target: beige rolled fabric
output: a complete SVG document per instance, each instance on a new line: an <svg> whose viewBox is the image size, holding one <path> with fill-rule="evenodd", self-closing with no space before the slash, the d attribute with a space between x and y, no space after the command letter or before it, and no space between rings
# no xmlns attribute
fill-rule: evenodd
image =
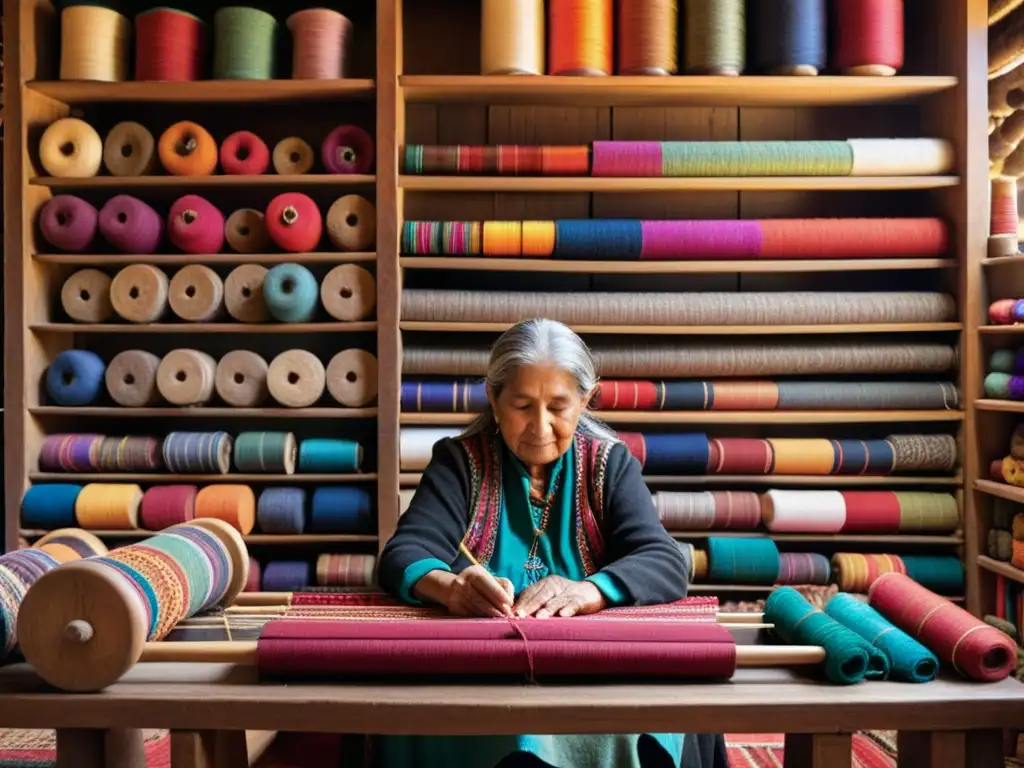
<svg viewBox="0 0 1024 768"><path fill-rule="evenodd" d="M353 264L336 266L325 277L320 287L320 294L322 305L329 315L340 321L358 321L368 318L373 312L376 302L376 284L373 275L363 267Z"/></svg>
<svg viewBox="0 0 1024 768"><path fill-rule="evenodd" d="M179 349L171 352L161 360L157 373L157 386L162 396L171 404L182 407L206 404L214 397L216 374L216 362L208 353L189 349Z"/></svg>
<svg viewBox="0 0 1024 768"><path fill-rule="evenodd" d="M266 226L263 213L255 209L246 209L235 210L228 218L225 224L225 237L230 247L238 253L265 253L270 250L271 242Z"/></svg>
<svg viewBox="0 0 1024 768"><path fill-rule="evenodd" d="M272 162L276 172L281 175L301 175L309 172L313 166L315 156L313 150L307 142L297 137L288 137L278 142L273 151Z"/></svg>
<svg viewBox="0 0 1024 768"><path fill-rule="evenodd" d="M272 397L283 406L291 408L309 407L318 401L323 395L326 385L326 371L321 361L313 354L304 350L289 350L278 355L270 364L267 375L267 386Z"/></svg>
<svg viewBox="0 0 1024 768"><path fill-rule="evenodd" d="M405 513L409 508L416 493L416 489L401 489L399 492L399 516Z"/></svg>
<svg viewBox="0 0 1024 768"><path fill-rule="evenodd" d="M61 41L60 80L123 81L128 79L131 34L131 22L123 15L107 8L87 5L77 5L64 8L61 14Z"/></svg>
<svg viewBox="0 0 1024 768"><path fill-rule="evenodd" d="M151 405L159 401L159 391L157 385L157 373L161 359L146 350L127 350L116 355L108 365L105 375L105 381L108 392L114 402L124 407L143 407Z"/></svg>
<svg viewBox="0 0 1024 768"><path fill-rule="evenodd" d="M152 175L156 170L158 163L155 140L151 132L141 124L133 121L123 121L114 126L107 135L103 148L103 164L111 175L119 177L135 177Z"/></svg>
<svg viewBox="0 0 1024 768"><path fill-rule="evenodd" d="M40 140L39 151L41 164L49 176L61 178L91 178L99 173L103 155L102 141L95 129L83 120L68 117L57 120L46 128Z"/></svg>
<svg viewBox="0 0 1024 768"><path fill-rule="evenodd" d="M374 206L364 197L357 195L346 195L335 201L329 209L326 218L326 227L329 240L335 248L341 251L364 251L374 249L376 233L376 215Z"/></svg>
<svg viewBox="0 0 1024 768"><path fill-rule="evenodd" d="M230 273L225 281L225 289L224 300L228 313L239 322L251 323L268 322L271 316L263 295L263 281L268 271L265 267L253 264L240 265Z"/></svg>
<svg viewBox="0 0 1024 768"><path fill-rule="evenodd" d="M101 323L110 319L114 313L110 295L111 277L96 269L83 269L74 273L65 281L61 291L61 303L68 316L74 321L86 323Z"/></svg>
<svg viewBox="0 0 1024 768"><path fill-rule="evenodd" d="M348 407L364 407L374 402L377 397L377 385L378 363L376 357L369 352L359 349L350 349L341 352L334 356L327 367L327 388L333 398L342 405Z"/></svg>
<svg viewBox="0 0 1024 768"><path fill-rule="evenodd" d="M268 374L268 364L264 358L254 352L245 350L235 350L223 356L217 364L216 377L216 391L222 400L234 407L258 407L265 402L268 396L267 378Z"/></svg>
<svg viewBox="0 0 1024 768"><path fill-rule="evenodd" d="M224 302L224 285L219 275L208 266L194 264L186 266L177 272L169 284L169 303L172 310L181 319L191 322L206 322L214 319L220 312Z"/></svg>
<svg viewBox="0 0 1024 768"><path fill-rule="evenodd" d="M157 322L165 313L168 306L169 280L164 272L155 266L143 264L135 264L122 269L113 279L110 290L111 299L114 309L120 317L131 322L143 324Z"/></svg>

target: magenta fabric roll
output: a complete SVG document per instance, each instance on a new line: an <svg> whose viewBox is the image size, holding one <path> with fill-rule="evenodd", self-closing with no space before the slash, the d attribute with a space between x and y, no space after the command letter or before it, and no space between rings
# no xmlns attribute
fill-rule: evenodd
<svg viewBox="0 0 1024 768"><path fill-rule="evenodd" d="M663 175L662 142L643 142L595 141L592 147L592 175L604 177L659 177Z"/></svg>
<svg viewBox="0 0 1024 768"><path fill-rule="evenodd" d="M218 208L203 197L196 195L185 195L172 204L167 220L168 237L175 246L186 253L197 254L216 254L221 250L224 240L225 218Z"/></svg>
<svg viewBox="0 0 1024 768"><path fill-rule="evenodd" d="M704 258L727 259L755 259L760 256L763 242L762 229L757 221L692 220L674 221L641 221L642 239L641 260L678 259L684 256L688 259Z"/></svg>
<svg viewBox="0 0 1024 768"><path fill-rule="evenodd" d="M372 138L365 130L353 125L345 125L335 128L325 139L321 148L322 161L328 172L336 174L366 174L372 169L374 160L374 143Z"/></svg>
<svg viewBox="0 0 1024 768"><path fill-rule="evenodd" d="M162 240L164 227L162 217L150 206L137 198L127 195L118 195L107 202L99 212L99 229L104 239L119 252L134 254L151 254L156 252Z"/></svg>
<svg viewBox="0 0 1024 768"><path fill-rule="evenodd" d="M95 238L98 226L98 213L94 206L81 198L71 195L57 195L45 204L40 213L40 225L44 239L55 248L67 252L83 252L88 250Z"/></svg>

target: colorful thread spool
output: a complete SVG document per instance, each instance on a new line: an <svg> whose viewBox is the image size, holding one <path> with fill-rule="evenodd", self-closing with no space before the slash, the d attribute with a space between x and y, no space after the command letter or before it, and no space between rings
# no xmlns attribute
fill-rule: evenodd
<svg viewBox="0 0 1024 768"><path fill-rule="evenodd" d="M109 200L98 212L98 228L104 239L116 250L122 253L146 255L156 252L163 238L164 226L163 218L150 206L137 198L127 195L117 195Z"/></svg>
<svg viewBox="0 0 1024 768"><path fill-rule="evenodd" d="M332 358L326 369L327 388L331 396L340 404L347 407L358 408L367 406L375 401L377 397L378 363L376 357L371 353L364 350L353 348L340 352Z"/></svg>
<svg viewBox="0 0 1024 768"><path fill-rule="evenodd" d="M770 585L774 583L779 573L779 553L775 544L771 539L761 538L733 538L712 537L708 538L709 578L712 582L728 584L761 584Z"/></svg>
<svg viewBox="0 0 1024 768"><path fill-rule="evenodd" d="M368 250L374 247L376 232L376 217L374 205L360 195L345 195L334 202L328 210L326 218L326 227L328 239L337 250L347 252Z"/></svg>
<svg viewBox="0 0 1024 768"><path fill-rule="evenodd" d="M180 407L187 407L207 404L214 398L216 362L210 355L202 351L187 349L176 349L164 356L159 365L156 375L157 386L161 395L171 404Z"/></svg>
<svg viewBox="0 0 1024 768"><path fill-rule="evenodd" d="M325 277L320 286L320 300L326 312L335 319L344 322L351 322L363 320L371 316L375 307L376 299L376 283L372 274L361 266L353 264L345 264L333 268Z"/></svg>
<svg viewBox="0 0 1024 768"><path fill-rule="evenodd" d="M111 9L94 5L70 5L61 11L61 36L60 79L111 82L128 79L129 53L131 41L131 22L124 16Z"/></svg>
<svg viewBox="0 0 1024 768"><path fill-rule="evenodd" d="M683 46L685 72L689 74L739 76L745 70L745 15L744 0L719 0L713 4L699 0L684 0L685 17L683 23L685 34Z"/></svg>
<svg viewBox="0 0 1024 768"><path fill-rule="evenodd" d="M105 377L106 388L113 401L124 407L144 407L159 401L159 393L156 383L156 375L161 359L146 350L127 350L114 357L107 369Z"/></svg>
<svg viewBox="0 0 1024 768"><path fill-rule="evenodd" d="M169 304L172 310L179 318L188 322L208 322L213 320L219 315L223 305L224 289L223 282L218 274L209 267L197 264L190 264L179 270L171 280L169 288Z"/></svg>
<svg viewBox="0 0 1024 768"><path fill-rule="evenodd" d="M370 172L374 163L374 142L371 136L363 129L353 125L343 125L332 130L324 140L321 149L321 160L327 171L334 174L365 174Z"/></svg>
<svg viewBox="0 0 1024 768"><path fill-rule="evenodd" d="M132 121L122 121L114 126L107 135L103 149L103 162L111 176L126 177L135 177L154 174L157 163L156 142L150 131L140 124Z"/></svg>
<svg viewBox="0 0 1024 768"><path fill-rule="evenodd" d="M904 56L904 13L903 0L835 0L833 4L832 64L847 75L864 76L893 76L902 68Z"/></svg>
<svg viewBox="0 0 1024 768"><path fill-rule="evenodd" d="M257 323L269 321L272 316L264 298L263 285L268 270L259 264L248 264L237 267L230 273L225 281L225 306L231 317L240 322L247 323Z"/></svg>
<svg viewBox="0 0 1024 768"><path fill-rule="evenodd" d="M324 8L312 8L292 13L285 22L293 37L292 79L336 79L346 77L346 60L352 36L352 24L348 18L336 11Z"/></svg>
<svg viewBox="0 0 1024 768"><path fill-rule="evenodd" d="M59 353L46 371L45 384L48 395L57 405L69 407L90 405L97 399L101 391L105 370L105 365L102 359L93 352L85 350L69 350Z"/></svg>
<svg viewBox="0 0 1024 768"><path fill-rule="evenodd" d="M120 317L132 323L147 324L159 321L166 313L168 302L169 280L164 272L155 266L144 264L133 264L119 271L112 280L110 290L111 301L114 309Z"/></svg>
<svg viewBox="0 0 1024 768"><path fill-rule="evenodd" d="M548 75L600 76L613 74L613 0L551 0L548 5L549 45Z"/></svg>
<svg viewBox="0 0 1024 768"><path fill-rule="evenodd" d="M317 585L324 587L368 587L375 584L375 578L376 558L371 555L347 554L322 554L317 558L316 567Z"/></svg>
<svg viewBox="0 0 1024 768"><path fill-rule="evenodd" d="M40 212L39 220L41 232L47 243L64 252L86 252L93 243L98 227L98 213L94 206L81 198L71 195L57 195L45 203Z"/></svg>
<svg viewBox="0 0 1024 768"><path fill-rule="evenodd" d="M546 44L544 0L483 0L481 8L481 74L486 75L543 75L545 70L545 48Z"/></svg>
<svg viewBox="0 0 1024 768"><path fill-rule="evenodd" d="M320 241L323 227L321 214L315 202L306 195L299 193L284 193L273 198L269 204L265 213L265 221L270 238L283 250L292 253L312 252L316 249Z"/></svg>
<svg viewBox="0 0 1024 768"><path fill-rule="evenodd" d="M255 513L256 499L251 487L243 485L221 484L201 488L196 495L195 506L195 519L213 519L225 522L244 535L251 533L255 524Z"/></svg>
<svg viewBox="0 0 1024 768"><path fill-rule="evenodd" d="M631 3L619 3L618 8L617 25L618 47L618 75L649 75L664 76L675 74L678 69L678 8L676 0L636 0Z"/></svg>
<svg viewBox="0 0 1024 768"><path fill-rule="evenodd" d="M778 584L789 585L827 585L830 580L831 569L829 560L826 556L816 553L781 553L779 572L776 580Z"/></svg>
<svg viewBox="0 0 1024 768"><path fill-rule="evenodd" d="M294 434L289 432L263 432L245 432L238 434L235 441L234 460L236 469L241 473L266 474L295 474L297 455L297 443Z"/></svg>
<svg viewBox="0 0 1024 768"><path fill-rule="evenodd" d="M103 147L101 138L94 128L84 121L77 118L60 118L49 125L43 133L39 146L40 161L47 173L55 178L90 178L98 175L103 155Z"/></svg>
<svg viewBox="0 0 1024 768"><path fill-rule="evenodd" d="M135 38L136 58L134 79L138 81L158 81L171 82L194 81L202 78L206 47L206 25L198 17L180 10L168 8L155 8L135 15Z"/></svg>
<svg viewBox="0 0 1024 768"><path fill-rule="evenodd" d="M140 486L133 484L91 483L84 486L75 501L75 516L78 526L88 530L138 530L138 515L143 493Z"/></svg>
<svg viewBox="0 0 1024 768"><path fill-rule="evenodd" d="M91 533L78 528L64 528L53 530L37 540L31 548L48 552L61 562L67 562L78 559L99 556L108 553L108 548L100 539Z"/></svg>
<svg viewBox="0 0 1024 768"><path fill-rule="evenodd" d="M152 473L164 469L160 451L160 441L152 437L126 436L124 437L100 437L95 439L91 446L90 455L92 467L97 471L103 473L137 472L142 473Z"/></svg>
<svg viewBox="0 0 1024 768"><path fill-rule="evenodd" d="M233 442L232 437L225 432L170 432L163 442L162 453L164 462L169 472L176 474L194 474L225 475L230 471Z"/></svg>
<svg viewBox="0 0 1024 768"><path fill-rule="evenodd" d="M310 585L312 571L309 563L301 561L275 561L269 563L263 568L262 579L262 590L270 592L290 592L299 591Z"/></svg>
<svg viewBox="0 0 1024 768"><path fill-rule="evenodd" d="M300 534L305 530L306 508L306 492L300 488L267 488L260 495L257 508L257 524L261 533L284 535Z"/></svg>
<svg viewBox="0 0 1024 768"><path fill-rule="evenodd" d="M1018 234L1019 221L1016 179L997 178L991 181L991 215L990 236L1012 236L1016 238Z"/></svg>
<svg viewBox="0 0 1024 768"><path fill-rule="evenodd" d="M833 577L842 592L866 593L878 577L885 573L907 573L902 558L893 555L848 553L835 553L831 559Z"/></svg>
<svg viewBox="0 0 1024 768"><path fill-rule="evenodd" d="M103 437L95 434L59 434L47 436L43 441L38 457L39 469L44 472L72 472L81 473L95 471L93 459L93 445Z"/></svg>
<svg viewBox="0 0 1024 768"><path fill-rule="evenodd" d="M291 323L308 323L314 318L317 309L318 287L316 279L307 268L299 264L281 264L272 268L265 276L262 283L263 296L270 314L280 322Z"/></svg>
<svg viewBox="0 0 1024 768"><path fill-rule="evenodd" d="M198 489L192 485L168 485L152 487L145 492L141 502L139 515L142 526L147 530L160 531L182 523L191 522L195 516L195 502Z"/></svg>
<svg viewBox="0 0 1024 768"><path fill-rule="evenodd" d="M310 531L314 533L333 534L369 534L375 531L375 522L370 495L365 489L349 486L319 487L313 494L310 519Z"/></svg>
<svg viewBox="0 0 1024 768"><path fill-rule="evenodd" d="M17 629L20 607L26 594L31 587L41 576L57 567L60 563L51 553L36 549L23 549L0 556L0 581L5 587L0 593L0 661L6 660L17 646Z"/></svg>
<svg viewBox="0 0 1024 768"><path fill-rule="evenodd" d="M101 323L110 319L114 313L110 298L111 279L104 273L95 269L86 269L73 273L61 287L61 306L72 321L87 323Z"/></svg>
<svg viewBox="0 0 1024 768"><path fill-rule="evenodd" d="M752 14L751 30L754 37L752 44L756 69L767 74L785 76L815 76L826 66L827 48L827 29L826 0L768 0L752 3L749 10Z"/></svg>
<svg viewBox="0 0 1024 768"><path fill-rule="evenodd" d="M340 439L313 438L302 440L299 446L298 469L300 473L323 474L353 473L359 471L362 463L363 455L362 447L356 442Z"/></svg>
<svg viewBox="0 0 1024 768"><path fill-rule="evenodd" d="M240 209L233 212L227 219L224 230L225 238L230 248L236 252L247 254L267 252L271 245L271 240L267 231L263 213L254 209Z"/></svg>
<svg viewBox="0 0 1024 768"><path fill-rule="evenodd" d="M235 407L251 408L260 406L265 402L269 394L267 383L268 364L259 354L245 350L234 350L220 359L217 365L216 378L217 393L224 402Z"/></svg>
<svg viewBox="0 0 1024 768"><path fill-rule="evenodd" d="M269 366L267 374L267 384L270 395L280 404L289 408L302 408L311 406L321 399L326 387L326 373L322 362L313 354L305 350L297 349L285 351L276 356Z"/></svg>
<svg viewBox="0 0 1024 768"><path fill-rule="evenodd" d="M216 254L222 249L225 237L225 222L223 214L209 201L198 195L185 195L174 202L168 214L167 225L168 240L183 252L193 254Z"/></svg>
<svg viewBox="0 0 1024 768"><path fill-rule="evenodd" d="M235 6L219 8L214 16L214 46L213 79L238 79L255 80L270 79L274 76L277 21L273 16L259 9Z"/></svg>
<svg viewBox="0 0 1024 768"><path fill-rule="evenodd" d="M82 489L82 485L72 484L47 484L30 486L25 492L22 499L21 516L21 524L23 528L48 530L76 526L75 503Z"/></svg>
<svg viewBox="0 0 1024 768"><path fill-rule="evenodd" d="M272 160L275 171L280 175L302 175L308 173L313 167L315 157L312 147L302 139L297 137L288 137L278 142L273 151Z"/></svg>
<svg viewBox="0 0 1024 768"><path fill-rule="evenodd" d="M199 177L212 176L216 170L218 159L218 146L212 135L201 126L191 121L181 121L169 127L160 137L158 143L158 155L162 165L168 173L178 176Z"/></svg>
<svg viewBox="0 0 1024 768"><path fill-rule="evenodd" d="M234 175L260 175L265 173L270 163L270 151L265 142L252 132L246 131L239 131L232 134L225 139L220 148L220 164L225 174Z"/></svg>

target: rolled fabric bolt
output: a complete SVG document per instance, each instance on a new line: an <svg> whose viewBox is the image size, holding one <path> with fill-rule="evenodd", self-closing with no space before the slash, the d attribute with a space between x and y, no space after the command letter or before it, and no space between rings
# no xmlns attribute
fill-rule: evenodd
<svg viewBox="0 0 1024 768"><path fill-rule="evenodd" d="M158 154L162 165L168 173L178 176L200 177L213 175L216 169L218 160L218 146L212 135L201 126L191 121L181 121L169 127L160 137L158 144Z"/></svg>
<svg viewBox="0 0 1024 768"><path fill-rule="evenodd" d="M221 520L234 527L244 535L251 533L255 523L255 495L250 487L243 485L220 484L204 487L197 493L195 505L195 519L212 518Z"/></svg>
<svg viewBox="0 0 1024 768"><path fill-rule="evenodd" d="M50 530L76 526L74 511L76 500L83 486L72 484L45 484L32 486L25 491L22 501L20 522L23 528Z"/></svg>
<svg viewBox="0 0 1024 768"><path fill-rule="evenodd" d="M246 254L267 252L270 248L272 242L267 231L263 213L254 209L240 209L233 212L227 219L224 230L225 238L230 248L236 252Z"/></svg>
<svg viewBox="0 0 1024 768"><path fill-rule="evenodd" d="M171 404L182 407L200 405L210 402L214 396L216 364L213 358L204 352L187 349L178 349L169 353L162 359L157 372L157 386L162 396Z"/></svg>
<svg viewBox="0 0 1024 768"><path fill-rule="evenodd" d="M155 355L145 350L127 350L116 355L111 361L106 371L105 381L108 393L117 404L126 407L144 407L159 401L159 393L156 383L156 374L161 360Z"/></svg>
<svg viewBox="0 0 1024 768"><path fill-rule="evenodd" d="M308 173L313 167L315 155L311 146L300 137L288 137L278 142L273 150L272 163L278 175L302 175Z"/></svg>
<svg viewBox="0 0 1024 768"><path fill-rule="evenodd" d="M163 271L154 266L145 264L136 264L123 268L113 279L110 289L111 302L118 315L129 322L144 324L156 322L165 314L168 304L169 280Z"/></svg>
<svg viewBox="0 0 1024 768"><path fill-rule="evenodd" d="M259 354L245 350L235 350L223 356L217 364L216 377L216 390L222 400L231 406L251 408L260 406L265 402L269 393L267 384L268 364Z"/></svg>
<svg viewBox="0 0 1024 768"><path fill-rule="evenodd" d="M764 524L770 531L777 532L812 533L838 533L843 529L846 519L846 508L844 498L839 491L770 490L763 494L761 501Z"/></svg>
<svg viewBox="0 0 1024 768"><path fill-rule="evenodd" d="M55 472L86 473L99 470L94 458L95 447L105 439L101 434L74 434L58 434L48 435L43 441L38 454L38 466L41 472Z"/></svg>
<svg viewBox="0 0 1024 768"><path fill-rule="evenodd" d="M152 175L155 171L158 163L155 140L151 132L141 124L133 121L122 121L112 128L104 141L103 160L105 167L112 176L123 177L135 177Z"/></svg>
<svg viewBox="0 0 1024 768"><path fill-rule="evenodd" d="M220 164L225 174L234 175L260 175L265 173L270 163L270 151L265 142L252 132L246 131L239 131L232 134L225 139L220 149Z"/></svg>
<svg viewBox="0 0 1024 768"><path fill-rule="evenodd" d="M320 287L321 302L327 313L337 320L351 322L365 319L372 315L376 299L376 283L370 272L358 265L347 264L335 267L326 275Z"/></svg>
<svg viewBox="0 0 1024 768"><path fill-rule="evenodd" d="M163 219L152 207L140 200L128 195L118 195L109 200L100 210L98 216L99 231L105 240L117 250L123 253L140 254L151 254L156 252L163 237L164 224Z"/></svg>
<svg viewBox="0 0 1024 768"><path fill-rule="evenodd" d="M275 64L275 41L278 22L273 15L256 8L240 6L225 6L218 9L214 15L214 38L213 79L270 79L274 76Z"/></svg>
<svg viewBox="0 0 1024 768"><path fill-rule="evenodd" d="M317 308L318 288L316 279L306 267L298 264L281 264L272 268L265 276L263 282L263 296L271 315L277 320L287 323L302 323L309 322L314 318Z"/></svg>
<svg viewBox="0 0 1024 768"><path fill-rule="evenodd" d="M83 120L68 117L59 119L47 127L40 140L39 150L40 160L46 172L51 176L59 178L94 178L99 172L103 154L102 140L94 128Z"/></svg>
<svg viewBox="0 0 1024 768"><path fill-rule="evenodd" d="M172 432L167 435L162 446L162 456L168 471L175 474L226 475L230 472L233 440L226 432Z"/></svg>
<svg viewBox="0 0 1024 768"><path fill-rule="evenodd" d="M306 492L301 488L266 488L260 495L257 505L256 519L259 530L266 534L293 535L302 533L305 529L306 507Z"/></svg>
<svg viewBox="0 0 1024 768"><path fill-rule="evenodd" d="M374 248L376 232L376 215L374 205L360 195L345 195L334 202L329 209L326 218L326 226L328 238L333 246L340 251L347 252L368 250Z"/></svg>
<svg viewBox="0 0 1024 768"><path fill-rule="evenodd" d="M245 323L257 323L269 321L272 317L263 294L263 284L268 271L265 267L253 263L236 267L228 276L225 282L225 304L228 312L235 320Z"/></svg>
<svg viewBox="0 0 1024 768"><path fill-rule="evenodd" d="M173 203L168 215L167 226L168 237L175 246L186 253L195 254L216 254L222 249L225 237L225 221L222 213L210 202L198 195L187 195L180 198Z"/></svg>
<svg viewBox="0 0 1024 768"><path fill-rule="evenodd" d="M305 473L323 473L330 474L359 472L364 451L358 443L347 440L320 438L312 438L300 442L298 463L299 471Z"/></svg>
<svg viewBox="0 0 1024 768"><path fill-rule="evenodd" d="M322 218L315 202L306 195L299 193L284 193L271 200L265 213L265 221L270 237L282 250L292 253L310 252L316 250L322 235Z"/></svg>
<svg viewBox="0 0 1024 768"><path fill-rule="evenodd" d="M192 521L195 515L195 504L198 488L193 485L170 485L152 487L145 492L142 498L139 514L140 522L145 529L156 531L165 529L175 525Z"/></svg>
<svg viewBox="0 0 1024 768"><path fill-rule="evenodd" d="M267 386L272 397L283 406L291 408L309 407L317 402L323 395L326 385L326 373L322 362L313 354L305 350L290 350L277 355L270 364L267 375Z"/></svg>
<svg viewBox="0 0 1024 768"><path fill-rule="evenodd" d="M85 406L94 403L101 391L105 372L105 365L102 359L93 352L85 350L67 350L57 355L46 371L45 383L47 392L54 402L62 406Z"/></svg>
<svg viewBox="0 0 1024 768"><path fill-rule="evenodd" d="M365 407L377 399L377 375L378 365L376 357L371 353L364 350L352 348L341 352L332 358L326 370L327 386L330 395L340 404L347 407Z"/></svg>
<svg viewBox="0 0 1024 768"><path fill-rule="evenodd" d="M75 514L78 525L87 530L138 530L138 516L143 494L140 486L133 484L91 483L84 486L75 503Z"/></svg>
<svg viewBox="0 0 1024 768"><path fill-rule="evenodd" d="M57 195L45 203L41 210L39 219L40 227L43 237L50 245L64 252L79 253L89 250L94 241L98 227L98 213L94 206L81 198L71 195Z"/></svg>
<svg viewBox="0 0 1024 768"><path fill-rule="evenodd" d="M318 487L313 495L310 516L310 531L314 533L335 534L370 534L375 528L370 494L364 489L350 486Z"/></svg>
<svg viewBox="0 0 1024 768"><path fill-rule="evenodd" d="M375 573L376 559L373 555L350 554L321 554L316 562L317 583L321 586L346 587L365 587L372 586L375 582Z"/></svg>
<svg viewBox="0 0 1024 768"><path fill-rule="evenodd" d="M292 13L285 21L294 38L292 79L337 79L346 77L346 58L352 34L352 22L338 11L324 8L310 8Z"/></svg>
<svg viewBox="0 0 1024 768"><path fill-rule="evenodd" d="M353 125L344 125L336 128L324 139L321 150L321 160L329 173L338 174L367 174L372 169L374 160L374 143L372 137L363 129Z"/></svg>
<svg viewBox="0 0 1024 768"><path fill-rule="evenodd" d="M170 283L169 290L169 303L172 311L183 320L191 322L208 322L217 317L223 305L224 295L224 285L218 274L205 265L192 264L184 267L175 274Z"/></svg>
<svg viewBox="0 0 1024 768"><path fill-rule="evenodd" d="M73 321L87 323L101 323L110 319L114 313L110 295L111 278L97 269L83 269L72 274L61 288L61 302L65 312Z"/></svg>
<svg viewBox="0 0 1024 768"><path fill-rule="evenodd" d="M266 564L263 570L261 588L267 591L273 590L290 592L300 590L311 585L312 571L311 565L304 561L275 561Z"/></svg>
<svg viewBox="0 0 1024 768"><path fill-rule="evenodd" d="M238 435L235 442L234 462L237 470L244 473L257 473L294 474L297 460L297 442L294 434L289 432L243 432Z"/></svg>

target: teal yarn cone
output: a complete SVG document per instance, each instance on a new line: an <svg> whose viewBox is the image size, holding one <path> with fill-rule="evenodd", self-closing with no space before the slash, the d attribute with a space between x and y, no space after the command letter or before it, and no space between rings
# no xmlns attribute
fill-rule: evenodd
<svg viewBox="0 0 1024 768"><path fill-rule="evenodd" d="M930 650L892 624L873 608L846 593L839 593L830 600L825 608L827 614L857 634L880 651L888 658L892 679L908 682L927 682L935 678L939 668L939 660Z"/></svg>
<svg viewBox="0 0 1024 768"><path fill-rule="evenodd" d="M774 624L774 633L788 644L822 646L826 652L824 667L825 676L832 682L839 684L855 684L864 680L869 670L870 656L861 637L815 607L794 589L790 587L780 587L772 592L766 600L764 614L764 622Z"/></svg>
<svg viewBox="0 0 1024 768"><path fill-rule="evenodd" d="M277 22L272 15L255 8L233 6L220 8L214 15L214 46L213 79L269 80L274 77Z"/></svg>
<svg viewBox="0 0 1024 768"><path fill-rule="evenodd" d="M311 321L316 314L319 300L319 287L315 277L305 266L289 263L275 266L265 276L262 286L265 302L272 316L279 321L287 323L302 323Z"/></svg>

